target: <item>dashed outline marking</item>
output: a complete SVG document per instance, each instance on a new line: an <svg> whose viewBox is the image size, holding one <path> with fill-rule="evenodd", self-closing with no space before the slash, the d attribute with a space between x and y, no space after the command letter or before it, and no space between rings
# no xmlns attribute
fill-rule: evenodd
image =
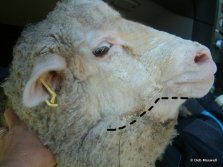
<svg viewBox="0 0 223 167"><path fill-rule="evenodd" d="M154 103L156 104L160 99L161 98L157 98Z"/></svg>
<svg viewBox="0 0 223 167"><path fill-rule="evenodd" d="M175 100L179 99L183 100L186 100L190 98L186 97L179 97L173 96L175 97L165 97L157 98L154 102L154 104L156 104L161 100L172 100L170 99ZM117 128L108 128L107 131L113 131L122 130L126 128L127 126L128 125L125 125L121 126ZM138 117L139 118L144 116L147 112L148 111L145 111L141 113ZM137 120L133 120L128 124L131 125L132 125L137 122ZM154 105L153 105L147 110L150 111L154 108Z"/></svg>
<svg viewBox="0 0 223 167"><path fill-rule="evenodd" d="M135 121L137 120L133 120L133 121L129 123L131 125L137 122Z"/></svg>
<svg viewBox="0 0 223 167"><path fill-rule="evenodd" d="M122 127L117 128L120 129L120 130L126 128L126 126L122 126Z"/></svg>
<svg viewBox="0 0 223 167"><path fill-rule="evenodd" d="M107 129L107 131L116 131L116 128L112 129Z"/></svg>
<svg viewBox="0 0 223 167"><path fill-rule="evenodd" d="M180 97L180 99L190 99L187 97Z"/></svg>
<svg viewBox="0 0 223 167"><path fill-rule="evenodd" d="M145 111L139 115L141 117L146 114L146 111Z"/></svg>
<svg viewBox="0 0 223 167"><path fill-rule="evenodd" d="M154 107L155 106L151 106L148 110L149 111L151 111Z"/></svg>

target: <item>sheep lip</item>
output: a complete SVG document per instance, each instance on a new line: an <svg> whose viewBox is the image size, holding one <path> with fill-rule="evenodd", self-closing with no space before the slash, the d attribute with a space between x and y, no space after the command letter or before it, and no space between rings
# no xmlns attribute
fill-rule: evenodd
<svg viewBox="0 0 223 167"><path fill-rule="evenodd" d="M196 84L203 83L201 84L209 82L208 83L211 81L214 81L214 74L212 75L210 75L206 77L200 78L194 80L188 81L180 81L176 82L177 85L188 84Z"/></svg>
<svg viewBox="0 0 223 167"><path fill-rule="evenodd" d="M214 81L214 76L215 72L212 71L207 74L202 73L204 72L186 72L182 74L180 74L174 77L171 78L173 79L169 79L164 82L165 83L168 85L170 84L170 85L174 84L178 85L187 84L193 84L204 83L212 81Z"/></svg>

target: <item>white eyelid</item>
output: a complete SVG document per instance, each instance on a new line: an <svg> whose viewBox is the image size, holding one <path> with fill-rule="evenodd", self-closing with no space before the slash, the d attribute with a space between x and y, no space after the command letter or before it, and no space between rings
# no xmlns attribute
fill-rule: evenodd
<svg viewBox="0 0 223 167"><path fill-rule="evenodd" d="M98 43L100 44L96 46L98 47L94 48L96 49L103 47L106 47L111 48L112 46L112 44L106 41L102 41L104 42Z"/></svg>

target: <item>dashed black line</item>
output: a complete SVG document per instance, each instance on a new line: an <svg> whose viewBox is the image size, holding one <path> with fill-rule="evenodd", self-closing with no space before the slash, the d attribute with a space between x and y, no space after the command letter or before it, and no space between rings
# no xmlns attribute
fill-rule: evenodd
<svg viewBox="0 0 223 167"><path fill-rule="evenodd" d="M107 129L107 131L116 131L116 128L112 129Z"/></svg>
<svg viewBox="0 0 223 167"><path fill-rule="evenodd" d="M161 98L157 98L154 103L156 104L160 99Z"/></svg>
<svg viewBox="0 0 223 167"><path fill-rule="evenodd" d="M161 100L159 99L166 100L172 99L175 100L180 99L185 100L190 98L187 97L160 97L162 98L157 98L154 102L154 104L156 104ZM109 128L111 129L107 129L107 131L117 131L117 128ZM125 129L126 127L126 125L118 127L119 130ZM146 111L142 112L139 116L139 117L143 117L146 113ZM134 120L132 121L128 124L133 125L135 123L136 123L137 120ZM147 110L150 111L154 108L154 105L153 105Z"/></svg>
<svg viewBox="0 0 223 167"><path fill-rule="evenodd" d="M187 97L180 97L180 99L190 99Z"/></svg>
<svg viewBox="0 0 223 167"><path fill-rule="evenodd" d="M149 111L151 111L154 107L155 106L151 106L148 110Z"/></svg>
<svg viewBox="0 0 223 167"><path fill-rule="evenodd" d="M146 111L144 111L144 112L140 114L140 118L141 117L146 114Z"/></svg>
<svg viewBox="0 0 223 167"><path fill-rule="evenodd" d="M123 127L119 127L118 129L123 129L127 127L125 126L121 126Z"/></svg>
<svg viewBox="0 0 223 167"><path fill-rule="evenodd" d="M137 120L133 120L133 121L129 123L131 125L137 122L135 121Z"/></svg>

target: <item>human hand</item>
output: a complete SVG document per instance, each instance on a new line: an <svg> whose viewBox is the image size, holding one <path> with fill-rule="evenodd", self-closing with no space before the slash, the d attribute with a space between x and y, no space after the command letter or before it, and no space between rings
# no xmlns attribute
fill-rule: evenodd
<svg viewBox="0 0 223 167"><path fill-rule="evenodd" d="M54 157L47 148L43 146L38 138L27 128L23 122L18 119L18 118L12 110L7 109L4 114L6 122L8 129L4 128L0 128L0 166L3 167L54 167L56 164Z"/></svg>

